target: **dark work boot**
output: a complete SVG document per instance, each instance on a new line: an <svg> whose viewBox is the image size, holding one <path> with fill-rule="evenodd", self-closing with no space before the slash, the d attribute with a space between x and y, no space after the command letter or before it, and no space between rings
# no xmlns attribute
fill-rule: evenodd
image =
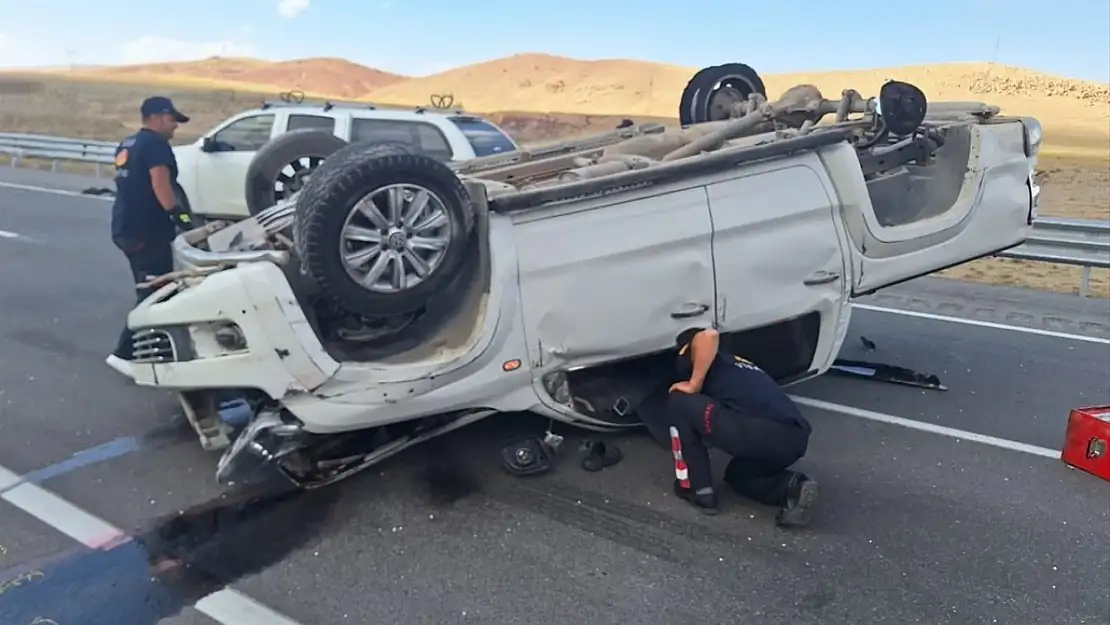
<svg viewBox="0 0 1110 625"><path fill-rule="evenodd" d="M818 482L809 478L801 473L794 472L791 476L787 488L787 502L776 516L776 523L782 527L803 527L810 522L813 508L819 496L820 491Z"/></svg>
<svg viewBox="0 0 1110 625"><path fill-rule="evenodd" d="M676 479L673 484L674 492L678 497L688 502L701 512L708 515L716 515L719 511L719 505L717 496L715 492L712 488L700 489L697 493L691 488L686 488L682 486L680 481Z"/></svg>

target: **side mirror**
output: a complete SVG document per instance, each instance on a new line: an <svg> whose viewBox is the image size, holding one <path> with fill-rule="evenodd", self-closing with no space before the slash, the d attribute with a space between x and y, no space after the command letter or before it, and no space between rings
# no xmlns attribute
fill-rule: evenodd
<svg viewBox="0 0 1110 625"><path fill-rule="evenodd" d="M211 137L204 137L201 144L201 151L206 153L217 152L218 150L218 142Z"/></svg>
<svg viewBox="0 0 1110 625"><path fill-rule="evenodd" d="M885 83L881 88L879 96L879 107L880 115L885 123L889 132L896 136L910 135L920 126L926 117L927 105L927 99L923 92L917 87L908 83L892 80Z"/></svg>

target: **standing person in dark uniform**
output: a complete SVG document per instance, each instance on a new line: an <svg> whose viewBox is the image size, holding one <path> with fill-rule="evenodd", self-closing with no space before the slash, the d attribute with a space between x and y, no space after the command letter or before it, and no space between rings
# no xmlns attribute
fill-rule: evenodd
<svg viewBox="0 0 1110 625"><path fill-rule="evenodd" d="M802 473L788 469L806 453L811 426L781 387L764 371L749 361L719 350L719 334L714 329L690 329L677 336L679 381L670 386L666 413L673 438L677 433L676 472L684 462L688 479L677 478L674 485L676 494L705 513L713 514L718 511L717 495L713 487L708 446L717 448L732 456L723 479L739 494L762 504L779 507L776 521L779 525L793 527L806 525L819 492L819 484Z"/></svg>
<svg viewBox="0 0 1110 625"><path fill-rule="evenodd" d="M151 97L142 102L141 111L143 128L118 144L115 157L115 180L117 191L112 211L111 228L112 240L127 258L136 287L137 301L141 301L153 291L149 288L139 288L138 284L156 276L173 271L172 242L178 226L188 227L192 223L188 212L178 205L174 190L178 173L176 159L169 142L179 124L188 122L189 118L176 109L171 101L164 97ZM128 377L132 377L131 364L133 357L132 335L125 323L116 347L106 360L107 364Z"/></svg>

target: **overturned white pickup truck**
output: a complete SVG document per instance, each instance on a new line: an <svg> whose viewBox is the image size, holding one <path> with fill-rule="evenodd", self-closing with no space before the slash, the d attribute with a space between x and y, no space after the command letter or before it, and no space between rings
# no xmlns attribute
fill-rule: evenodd
<svg viewBox="0 0 1110 625"><path fill-rule="evenodd" d="M641 125L558 146L479 159L453 167L398 146L350 145L328 156L297 197L236 225L214 223L182 235L174 243L180 270L130 314L129 325L136 333L135 382L177 391L205 447L225 448L236 431L220 418L220 407L236 400L249 418L220 462L221 479L245 457L273 461L292 480L308 488L333 482L422 441L499 412L530 411L596 431L636 427L635 405L659 378L652 373L683 328L714 325L740 351L785 384L822 374L833 364L845 335L853 297L1022 244L1031 230L1039 193L1032 176L1042 134L1036 119L1001 117L996 107L975 103L929 104L913 85L889 81L877 99L846 90L840 100L826 100L814 86L800 85L768 103L759 77L746 66L735 64L703 69L683 94L681 131Z"/></svg>

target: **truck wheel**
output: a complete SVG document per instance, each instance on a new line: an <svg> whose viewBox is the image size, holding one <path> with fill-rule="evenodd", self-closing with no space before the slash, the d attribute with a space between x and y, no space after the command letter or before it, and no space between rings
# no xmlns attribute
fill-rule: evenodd
<svg viewBox="0 0 1110 625"><path fill-rule="evenodd" d="M679 105L679 119L682 126L726 119L728 117L713 110L747 98L750 93L758 93L766 97L766 88L760 76L750 66L739 63L732 63L704 68L692 77L683 91Z"/></svg>
<svg viewBox="0 0 1110 625"><path fill-rule="evenodd" d="M418 309L449 284L456 275L469 251L467 244L475 221L467 191L453 171L442 162L398 144L353 144L331 155L304 187L297 201L294 229L294 243L303 267L332 301L348 311L371 317L402 314Z"/></svg>
<svg viewBox="0 0 1110 625"><path fill-rule="evenodd" d="M245 194L248 211L254 215L291 196L302 188L312 174L327 157L346 146L347 142L329 132L311 129L304 129L287 132L269 141L259 149L249 164L246 176Z"/></svg>

